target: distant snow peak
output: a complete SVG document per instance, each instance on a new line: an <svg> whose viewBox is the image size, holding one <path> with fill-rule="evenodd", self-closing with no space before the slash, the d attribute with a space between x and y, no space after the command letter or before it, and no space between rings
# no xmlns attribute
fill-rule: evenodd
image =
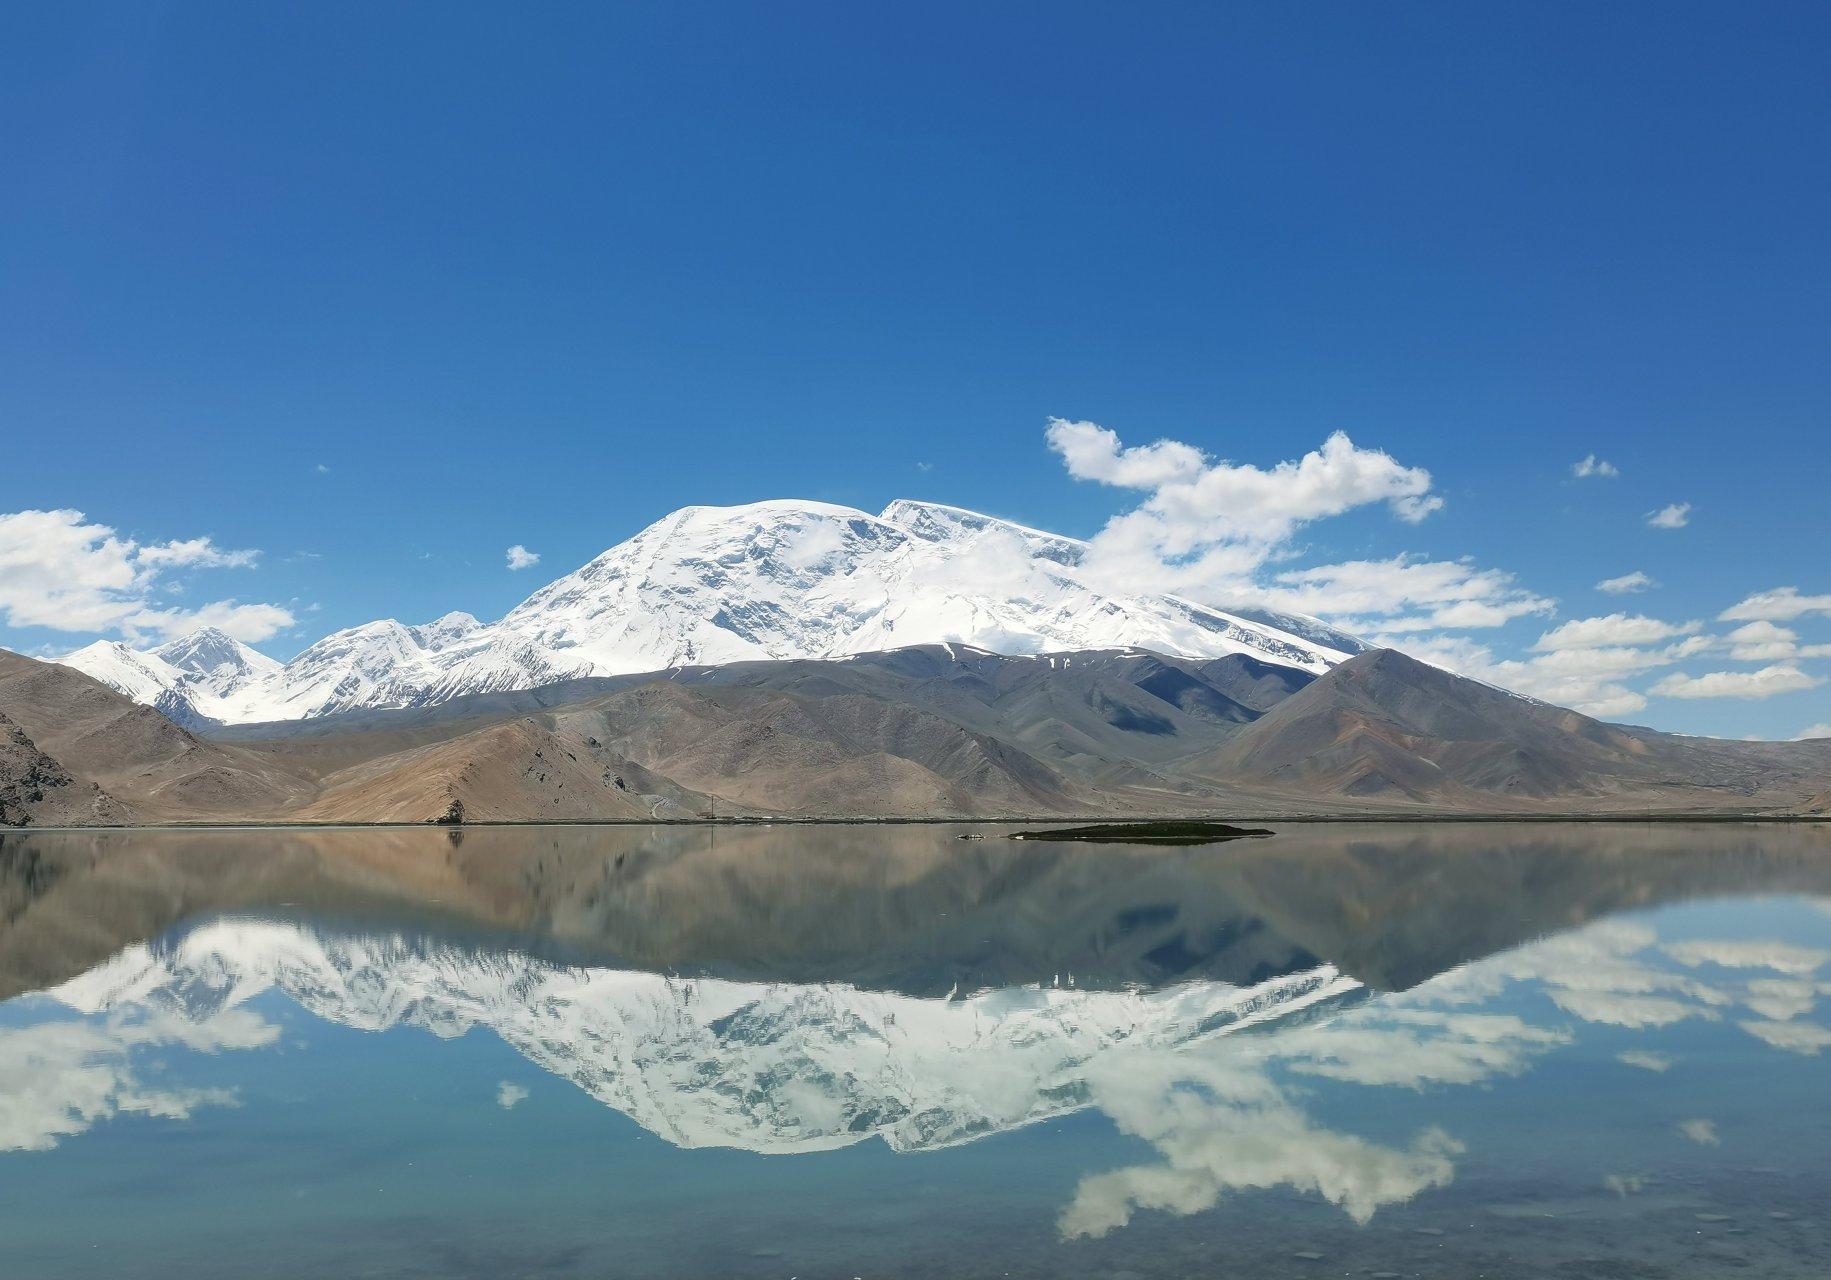
<svg viewBox="0 0 1831 1280"><path fill-rule="evenodd" d="M430 706L469 694L531 688L561 680L757 660L826 659L944 642L1009 655L1128 647L1199 658L1238 654L1318 674L1362 646L1311 618L1261 612L1227 612L1169 595L1113 596L1083 578L1086 543L960 508L910 500L894 501L879 515L818 501L774 500L739 506L682 508L539 590L494 624L457 612L418 626L385 619L328 635L283 666L211 628L142 655L119 645L95 645L63 659L138 701L176 709L196 722L246 723L311 718L350 710Z"/></svg>

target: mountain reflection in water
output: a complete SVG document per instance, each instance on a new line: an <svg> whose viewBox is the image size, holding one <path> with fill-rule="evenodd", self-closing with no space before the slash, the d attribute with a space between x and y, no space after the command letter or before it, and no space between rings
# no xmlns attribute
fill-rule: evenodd
<svg viewBox="0 0 1831 1280"><path fill-rule="evenodd" d="M1685 1057L1685 1027L1783 1058L1812 1057L1831 1041L1815 1007L1831 989L1831 916L1743 912L1734 903L1831 902L1831 834L1812 826L1299 826L1260 843L1187 850L953 840L949 828L660 828L431 831L48 833L0 837L0 992L0 1128L0 1176L22 1176L24 1155L78 1148L109 1121L181 1123L248 1103L231 1062L288 1052L293 1010L362 1033L414 1027L450 1043L478 1029L675 1148L799 1156L879 1140L894 1153L937 1152L1084 1113L1104 1118L1119 1143L1075 1170L1050 1224L1058 1242L1102 1240L1146 1211L1195 1216L1236 1195L1284 1188L1338 1207L1353 1225L1453 1182L1482 1139L1460 1097L1586 1054L1623 1078L1654 1082ZM1630 1167L1595 1170L1591 1190L1625 1200L1657 1179ZM1716 1118L1684 1115L1664 1127L1699 1149L1722 1143ZM537 1075L503 1081L493 1101L506 1110L526 1101Z"/></svg>

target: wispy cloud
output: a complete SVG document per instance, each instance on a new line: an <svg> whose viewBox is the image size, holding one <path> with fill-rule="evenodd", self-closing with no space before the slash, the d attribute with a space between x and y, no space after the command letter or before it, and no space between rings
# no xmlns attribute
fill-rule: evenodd
<svg viewBox="0 0 1831 1280"><path fill-rule="evenodd" d="M1683 528L1689 524L1692 505L1688 502L1670 504L1646 515L1645 522L1650 527L1669 530Z"/></svg>
<svg viewBox="0 0 1831 1280"><path fill-rule="evenodd" d="M512 571L518 571L538 564L540 560L540 554L529 551L524 545L516 544L507 549L506 556L507 567Z"/></svg>
<svg viewBox="0 0 1831 1280"><path fill-rule="evenodd" d="M1831 722L1825 722L1809 726L1798 734L1794 740L1801 741L1815 739L1831 739Z"/></svg>
<svg viewBox="0 0 1831 1280"><path fill-rule="evenodd" d="M1803 596L1796 587L1787 586L1752 594L1719 615L1720 621L1791 621L1810 614L1831 615L1831 595Z"/></svg>
<svg viewBox="0 0 1831 1280"><path fill-rule="evenodd" d="M1650 589L1658 585L1650 576L1641 571L1634 571L1621 576L1602 580L1596 584L1596 590L1610 594L1627 594L1636 593Z"/></svg>
<svg viewBox="0 0 1831 1280"><path fill-rule="evenodd" d="M1578 478L1614 478L1620 475L1618 468L1611 462L1599 459L1595 454L1591 454L1571 466L1572 474Z"/></svg>

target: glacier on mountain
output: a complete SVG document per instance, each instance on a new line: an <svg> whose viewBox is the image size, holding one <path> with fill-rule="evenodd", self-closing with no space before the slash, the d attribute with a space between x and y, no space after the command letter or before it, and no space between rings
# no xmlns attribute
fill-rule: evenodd
<svg viewBox="0 0 1831 1280"><path fill-rule="evenodd" d="M1244 655L1318 674L1364 646L1317 620L1255 610L1231 613L1168 595L1114 596L1086 582L1086 543L953 507L899 499L880 515L812 501L770 501L738 507L685 507L540 590L492 624L458 612L418 627L386 619L334 633L282 665L210 628L144 653L102 641L59 660L188 725L298 720L358 709L430 706L469 694L531 688L567 679L756 660L819 659L949 642L1009 655L1134 647L1188 657Z"/></svg>

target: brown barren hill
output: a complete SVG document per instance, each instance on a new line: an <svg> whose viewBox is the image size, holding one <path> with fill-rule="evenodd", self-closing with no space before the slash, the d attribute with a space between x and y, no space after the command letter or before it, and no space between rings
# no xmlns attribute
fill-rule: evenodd
<svg viewBox="0 0 1831 1280"><path fill-rule="evenodd" d="M1076 655L1073 663L900 651L833 662L758 663L629 677L630 682L487 696L449 706L264 727L273 737L203 738L75 671L0 651L0 710L11 726L0 740L0 811L10 823L184 822L440 823L662 820L693 817L877 818L1366 815L1710 813L1806 816L1825 813L1831 792L1831 742L1753 743L1690 738L1608 723L1481 684L1388 650L1361 654L1311 682L1281 682L1241 663L1175 664L1138 652Z"/></svg>
<svg viewBox="0 0 1831 1280"><path fill-rule="evenodd" d="M1353 657L1281 702L1219 749L1187 763L1187 774L1307 799L1341 798L1383 807L1486 811L1601 813L1628 810L1796 811L1831 778L1831 743L1736 743L1663 734L1611 724L1462 677L1388 649Z"/></svg>
<svg viewBox="0 0 1831 1280"><path fill-rule="evenodd" d="M315 785L261 753L205 740L179 727L156 710L135 703L81 672L0 650L0 711L44 753L75 777L113 796L134 820L148 821L276 817L313 795Z"/></svg>

